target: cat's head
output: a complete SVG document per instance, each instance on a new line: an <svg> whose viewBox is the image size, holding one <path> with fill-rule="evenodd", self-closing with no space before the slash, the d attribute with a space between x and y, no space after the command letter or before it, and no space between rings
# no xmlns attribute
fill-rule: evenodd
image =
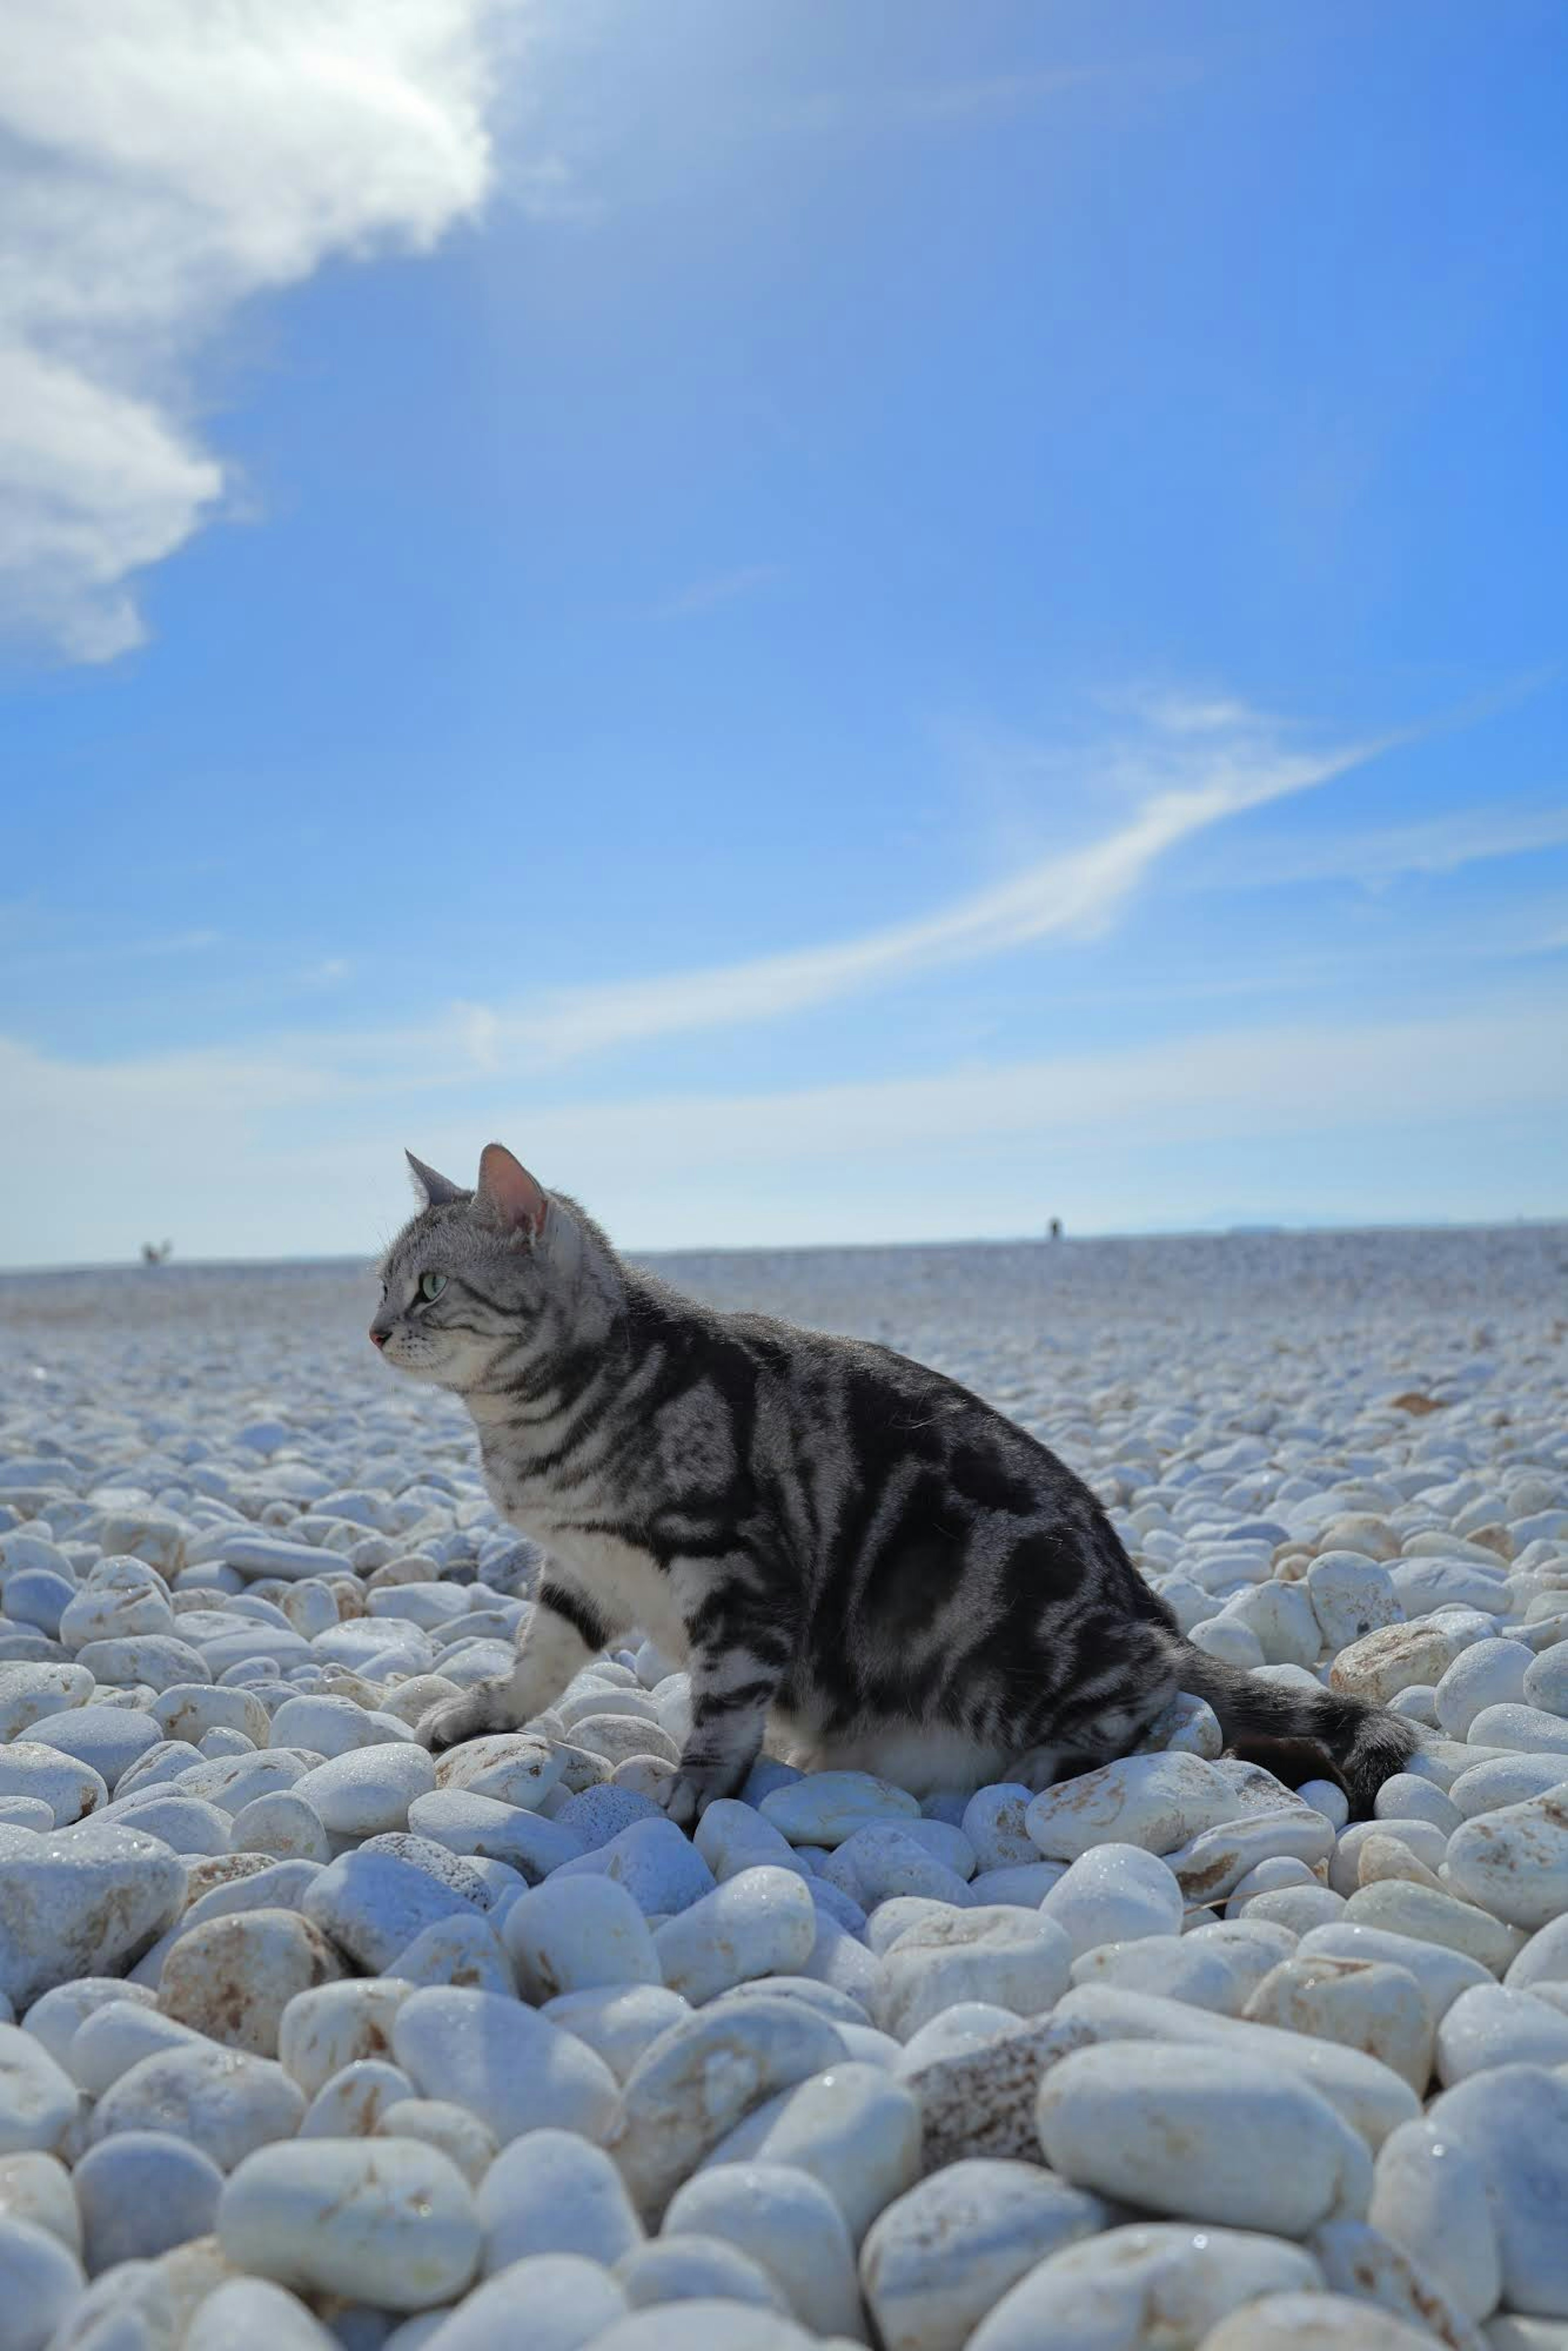
<svg viewBox="0 0 1568 2351"><path fill-rule="evenodd" d="M549 1195L506 1147L493 1142L482 1152L476 1186L460 1186L406 1154L422 1207L389 1248L380 1268L383 1293L368 1334L388 1362L413 1376L472 1393L509 1376L556 1318L549 1311L581 1254L582 1230L570 1206Z"/></svg>

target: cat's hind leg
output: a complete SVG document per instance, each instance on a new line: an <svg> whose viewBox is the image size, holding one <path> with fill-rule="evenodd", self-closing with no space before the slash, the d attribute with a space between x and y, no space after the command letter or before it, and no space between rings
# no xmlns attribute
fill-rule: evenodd
<svg viewBox="0 0 1568 2351"><path fill-rule="evenodd" d="M778 1604L755 1583L755 1569L747 1562L737 1568L722 1565L685 1614L690 1648L691 1727L674 1776L664 1785L664 1801L668 1816L684 1829L692 1829L710 1802L733 1794L742 1784L760 1751L770 1707L780 1687L791 1654L791 1642L780 1624Z"/></svg>
<svg viewBox="0 0 1568 2351"><path fill-rule="evenodd" d="M414 1732L419 1741L434 1754L485 1734L518 1729L552 1704L583 1665L606 1646L615 1630L580 1592L549 1574L541 1584L531 1614L518 1634L517 1661L508 1675L479 1684L460 1698L441 1701L420 1719Z"/></svg>

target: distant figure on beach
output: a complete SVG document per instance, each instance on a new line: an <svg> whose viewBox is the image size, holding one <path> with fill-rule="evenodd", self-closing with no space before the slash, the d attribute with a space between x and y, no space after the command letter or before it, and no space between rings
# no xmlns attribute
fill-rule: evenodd
<svg viewBox="0 0 1568 2351"><path fill-rule="evenodd" d="M144 1265L151 1266L162 1265L168 1259L172 1252L172 1241L167 1239L161 1245L150 1243L141 1244L141 1258Z"/></svg>
<svg viewBox="0 0 1568 2351"><path fill-rule="evenodd" d="M1050 1238L1053 1241L1061 1240L1063 1229L1061 1219L1056 1216L1050 1219L1049 1231Z"/></svg>

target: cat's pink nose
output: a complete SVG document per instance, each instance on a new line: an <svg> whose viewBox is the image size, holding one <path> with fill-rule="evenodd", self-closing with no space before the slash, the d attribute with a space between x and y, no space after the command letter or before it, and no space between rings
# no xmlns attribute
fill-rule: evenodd
<svg viewBox="0 0 1568 2351"><path fill-rule="evenodd" d="M369 1335L371 1342L378 1349L383 1349L390 1332L373 1326L370 1330Z"/></svg>

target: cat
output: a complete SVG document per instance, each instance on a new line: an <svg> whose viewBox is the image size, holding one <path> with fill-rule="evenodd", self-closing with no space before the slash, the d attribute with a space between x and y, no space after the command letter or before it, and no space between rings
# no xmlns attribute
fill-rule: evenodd
<svg viewBox="0 0 1568 2351"><path fill-rule="evenodd" d="M956 1382L875 1343L808 1332L758 1314L718 1312L622 1262L592 1218L491 1143L469 1190L407 1155L423 1206L387 1252L371 1337L391 1365L458 1393L476 1423L486 1485L498 1510L549 1555L510 1675L434 1706L415 1728L432 1751L526 1723L547 1708L591 1656L638 1630L691 1673L690 1732L663 1798L682 1827L744 1783L771 1725L775 1743L813 1765L876 1771L917 1794L1009 1780L1039 1788L1128 1752L1180 1689L1206 1698L1242 1753L1300 1744L1361 1812L1418 1744L1413 1723L1347 1696L1265 1682L1197 1651L1132 1562L1091 1489L1045 1447Z"/></svg>

